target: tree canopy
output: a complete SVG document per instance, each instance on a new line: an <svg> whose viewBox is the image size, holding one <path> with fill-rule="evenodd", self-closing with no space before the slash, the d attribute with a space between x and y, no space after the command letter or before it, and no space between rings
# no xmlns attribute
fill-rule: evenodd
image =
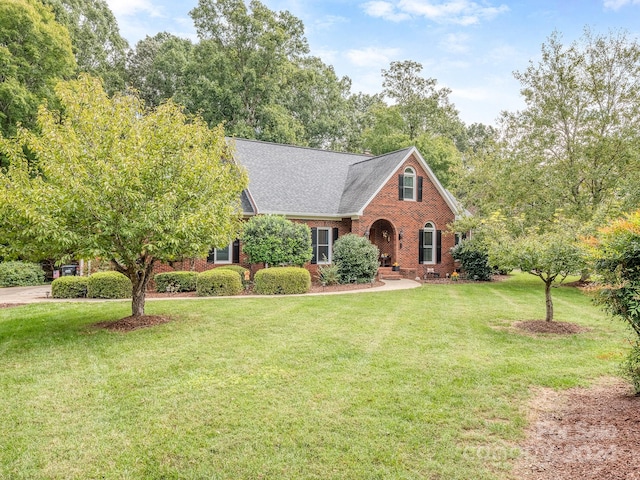
<svg viewBox="0 0 640 480"><path fill-rule="evenodd" d="M247 183L245 172L233 161L221 127L211 130L200 118L186 116L180 107L169 101L150 111L146 111L141 100L132 94L118 94L110 98L96 79L82 75L79 80L59 83L55 90L63 110L42 107L38 116L39 133L22 129L14 140L3 138L0 147L11 163L7 171L0 173L0 243L6 256L33 256L44 253L56 257L64 253L77 258L103 258L111 261L115 269L129 277L133 284L132 315L143 315L145 290L155 263L188 256L204 256L212 246L226 245L239 234L240 195ZM31 164L23 157L25 148L34 153L37 161Z"/></svg>
<svg viewBox="0 0 640 480"><path fill-rule="evenodd" d="M54 85L61 79L70 78L76 67L68 30L56 22L51 9L38 0L3 0L0 5L0 133L7 135L15 134L18 123L29 129L34 127L38 105L44 101L54 101Z"/></svg>

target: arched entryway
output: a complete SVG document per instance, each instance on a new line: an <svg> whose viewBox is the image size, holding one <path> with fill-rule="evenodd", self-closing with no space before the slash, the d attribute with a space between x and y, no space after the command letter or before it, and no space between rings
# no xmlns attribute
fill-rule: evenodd
<svg viewBox="0 0 640 480"><path fill-rule="evenodd" d="M388 220L381 219L374 222L369 229L369 241L378 247L380 254L380 265L388 267L393 265L393 263L398 261L396 244L397 240L397 235L393 226Z"/></svg>

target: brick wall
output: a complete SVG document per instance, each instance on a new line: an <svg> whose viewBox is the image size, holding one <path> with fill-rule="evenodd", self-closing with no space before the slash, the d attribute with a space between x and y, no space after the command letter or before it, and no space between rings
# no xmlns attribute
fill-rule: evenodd
<svg viewBox="0 0 640 480"><path fill-rule="evenodd" d="M393 228L394 241L389 243L392 250L391 254L392 258L399 263L402 269L415 269L417 275L422 277L426 272L428 268L432 268L442 276L452 272L454 268L454 262L449 250L454 246L454 235L447 233L448 225L455 220L455 215L440 195L417 159L411 156L392 176L372 202L366 208L363 215L358 221L354 221L354 233L362 235L378 220L383 219L389 221ZM436 229L442 231L441 256L441 263L433 265L419 264L419 232L429 220L435 225ZM423 176L423 187L422 202L403 200L399 200L398 185L398 175L403 173L405 168L409 166L415 169L417 176ZM404 231L402 241L398 239L400 230Z"/></svg>
<svg viewBox="0 0 640 480"><path fill-rule="evenodd" d="M411 156L391 177L376 197L366 208L363 216L358 219L326 220L306 220L294 219L293 221L306 223L310 228L339 228L339 237L351 232L363 236L377 220L386 220L393 231L388 232L391 237L386 245L382 244L393 260L398 262L405 273L422 277L431 268L442 276L454 271L454 262L449 250L454 246L454 235L447 233L448 225L454 221L455 216L445 201L440 195L417 159ZM438 230L442 230L441 263L431 265L419 264L419 232L427 222L432 222ZM423 187L422 202L403 200L399 200L398 187L398 176L409 166L415 169L417 176L423 176ZM176 270L191 270L200 272L224 265L208 263L206 258L186 260L169 265L163 264L156 266L155 273ZM249 266L247 257L241 250L240 264L247 268L251 267L253 273L261 267L257 265ZM314 278L317 274L317 265L306 265ZM371 238L372 242L380 244L381 238ZM397 237L402 229L403 233L402 241Z"/></svg>

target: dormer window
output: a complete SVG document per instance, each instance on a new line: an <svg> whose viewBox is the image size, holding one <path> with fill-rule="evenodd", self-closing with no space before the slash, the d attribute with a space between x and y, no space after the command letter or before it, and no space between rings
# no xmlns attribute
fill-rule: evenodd
<svg viewBox="0 0 640 480"><path fill-rule="evenodd" d="M402 174L399 175L399 200L416 201L422 202L422 193L423 177L417 176L415 170L411 167L407 167Z"/></svg>

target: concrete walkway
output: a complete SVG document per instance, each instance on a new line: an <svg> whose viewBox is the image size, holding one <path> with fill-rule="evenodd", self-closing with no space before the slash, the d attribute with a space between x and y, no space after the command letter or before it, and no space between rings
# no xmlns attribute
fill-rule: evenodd
<svg viewBox="0 0 640 480"><path fill-rule="evenodd" d="M8 303L13 305L17 303L21 304L45 302L89 302L112 301L115 300L93 299L51 299L51 285L42 285L44 286L21 287L10 287L0 288L0 304ZM292 296L314 296L378 292L396 290L403 290L415 288L422 285L418 282L406 279L383 281L384 285L378 287L341 291L312 293ZM229 298L282 298L282 295L245 295L229 297L182 297L176 294L175 296L158 298L147 298L147 301L174 300L183 300Z"/></svg>

